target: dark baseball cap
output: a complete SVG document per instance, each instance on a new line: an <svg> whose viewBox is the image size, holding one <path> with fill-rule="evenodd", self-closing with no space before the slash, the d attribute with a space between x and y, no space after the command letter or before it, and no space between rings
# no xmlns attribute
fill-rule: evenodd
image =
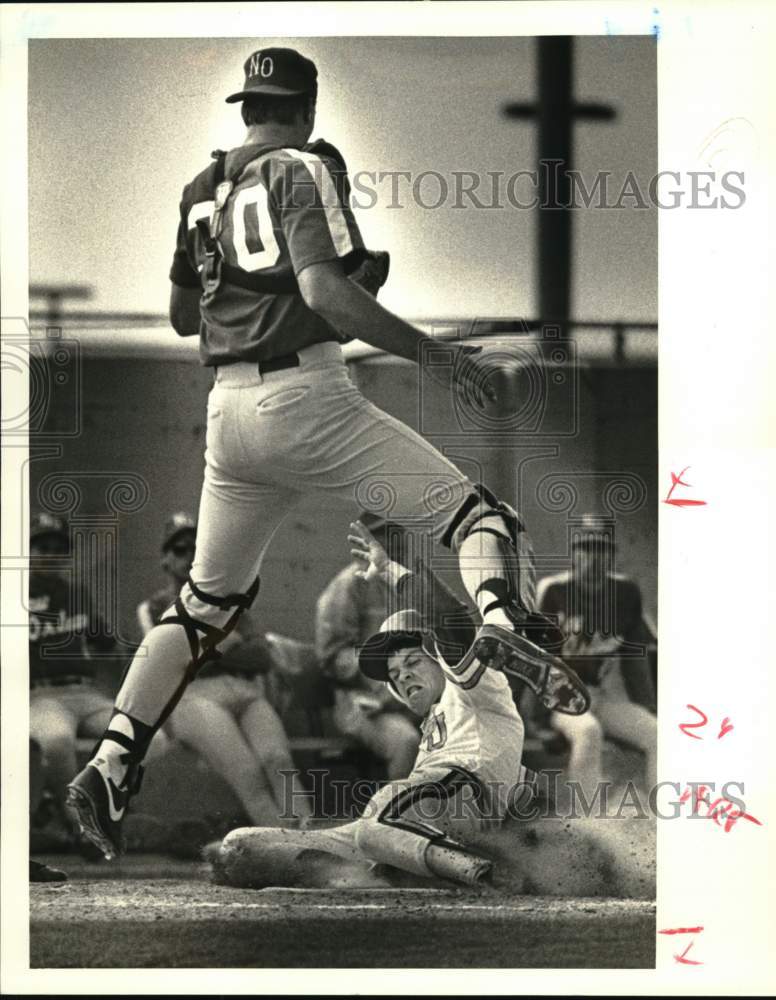
<svg viewBox="0 0 776 1000"><path fill-rule="evenodd" d="M594 549L604 547L612 549L616 547L611 532L611 525L602 516L586 512L575 526L575 530L571 542L571 549Z"/></svg>
<svg viewBox="0 0 776 1000"><path fill-rule="evenodd" d="M317 70L314 63L293 49L276 47L257 50L244 63L245 77L244 89L225 98L227 103L234 103L259 95L289 96L315 92L317 87Z"/></svg>
<svg viewBox="0 0 776 1000"><path fill-rule="evenodd" d="M196 532L196 520L189 514L183 511L179 511L172 514L165 523L165 525L161 548L163 552L167 551L174 542L181 535L185 533L191 533L193 536Z"/></svg>
<svg viewBox="0 0 776 1000"><path fill-rule="evenodd" d="M68 530L66 522L60 517L49 512L43 511L32 515L30 527L30 539L34 540L43 536L50 535L55 535L68 539Z"/></svg>

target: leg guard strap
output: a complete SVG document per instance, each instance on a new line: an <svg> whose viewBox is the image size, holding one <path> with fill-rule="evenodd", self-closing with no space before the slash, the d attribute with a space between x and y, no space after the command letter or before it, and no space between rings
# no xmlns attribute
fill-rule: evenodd
<svg viewBox="0 0 776 1000"><path fill-rule="evenodd" d="M512 545L516 547L518 534L526 530L517 514L509 505L497 499L493 493L481 484L475 484L474 491L463 502L453 517L443 536L442 541L446 546L457 550L465 537L477 530L504 535L491 528L480 525L483 520L499 516L507 528Z"/></svg>
<svg viewBox="0 0 776 1000"><path fill-rule="evenodd" d="M252 604L259 589L260 581L258 576L246 594L234 594L221 598L202 591L189 579L189 584L195 597L200 601L225 610L236 608L224 626L220 628L191 617L179 595L174 604L176 614L161 620L158 625L180 625L184 630L191 653L191 660L187 666L181 683L164 710L155 728L159 730L180 700L187 686L205 662L220 657L216 645L232 632L244 610ZM199 639L198 632L203 632L203 639Z"/></svg>
<svg viewBox="0 0 776 1000"><path fill-rule="evenodd" d="M205 639L212 637L213 641L207 650L208 654L216 642L223 638L223 630L194 618L189 614L180 598L176 598L175 606L176 614L160 621L158 625L179 625L184 629L189 645L193 662L204 658L205 644L202 640L203 651L200 650L200 640L197 633L202 632Z"/></svg>
<svg viewBox="0 0 776 1000"><path fill-rule="evenodd" d="M193 594L199 601L223 610L236 609L224 626L220 628L192 617L187 610L180 596L175 601L175 615L161 620L160 624L179 624L184 628L190 648L193 661L204 660L218 655L215 646L233 630L241 614L252 605L259 590L260 578L258 577L245 594L233 594L222 597L205 592L196 585L189 574L188 584ZM201 643L204 650L200 651L200 640L196 632L202 632L204 637Z"/></svg>
<svg viewBox="0 0 776 1000"><path fill-rule="evenodd" d="M252 604L258 592L260 583L259 576L245 594L235 593L222 597L206 593L198 587L189 574L187 583L195 597L202 602L225 610L236 608L242 611L248 609Z"/></svg>
<svg viewBox="0 0 776 1000"><path fill-rule="evenodd" d="M136 796L141 789L144 770L142 763L143 751L139 750L137 742L133 740L127 735L112 728L109 723L108 728L95 744L90 754L90 760L96 757L103 741L108 740L122 746L128 754L123 759L129 763L126 779L121 788L127 788L132 796Z"/></svg>

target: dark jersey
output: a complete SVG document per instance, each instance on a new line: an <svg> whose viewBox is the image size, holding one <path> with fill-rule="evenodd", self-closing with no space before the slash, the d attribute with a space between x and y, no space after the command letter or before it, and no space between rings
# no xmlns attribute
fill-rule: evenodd
<svg viewBox="0 0 776 1000"><path fill-rule="evenodd" d="M557 619L559 627L565 637L562 656L586 684L595 685L600 682L601 669L608 658L617 657L638 656L654 639L643 619L641 594L637 583L620 574L608 574L604 588L599 591L584 590L576 584L569 572L541 580L538 590L538 610ZM623 664L627 671L627 658Z"/></svg>
<svg viewBox="0 0 776 1000"><path fill-rule="evenodd" d="M356 269L365 256L364 243L349 205L349 188L344 165L334 156L291 148L248 145L231 150L226 156L223 176L234 184L223 211L218 243L222 265L220 286L212 293L205 290L201 301L200 353L204 365L219 365L242 361L267 360L315 343L341 339L327 323L307 307L298 291L296 276L310 264L341 259L347 274ZM197 176L183 191L177 245L170 276L173 284L204 289L205 239L201 222L208 224L213 212L218 175L215 162Z"/></svg>
<svg viewBox="0 0 776 1000"><path fill-rule="evenodd" d="M108 651L114 644L113 638L107 635L100 622L92 619L88 613L89 599L82 587L72 587L65 579L53 573L32 571L29 580L29 654L31 683L65 677L93 677L94 665L90 660L90 651ZM80 609L74 606L76 596L83 600L84 608Z"/></svg>

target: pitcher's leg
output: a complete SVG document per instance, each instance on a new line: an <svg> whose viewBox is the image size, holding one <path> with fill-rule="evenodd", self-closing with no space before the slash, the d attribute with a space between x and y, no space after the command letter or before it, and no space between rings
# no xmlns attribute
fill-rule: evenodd
<svg viewBox="0 0 776 1000"><path fill-rule="evenodd" d="M273 534L298 498L292 489L230 480L208 461L200 506L196 554L190 577L173 606L164 613L159 624L149 632L125 674L111 720L93 759L69 785L68 800L76 810L87 835L110 857L122 850L120 827L130 796L137 793L142 773L140 766L153 736L173 710L197 669L234 625L256 595L260 562Z"/></svg>
<svg viewBox="0 0 776 1000"><path fill-rule="evenodd" d="M412 429L367 401L355 389L352 405L346 410L338 409L336 397L315 441L320 456L314 466L298 474L314 488L333 493L416 532L429 532L458 554L463 584L482 615L483 625L475 641L477 657L484 665L509 672L528 685L547 707L575 715L587 710L590 695L573 670L548 650L563 641L553 623L534 613L535 569L531 544L517 512L480 484L473 484L460 470Z"/></svg>
<svg viewBox="0 0 776 1000"><path fill-rule="evenodd" d="M200 504L195 557L188 583L182 589L179 600L183 608L173 607L162 616L162 622L176 620L173 625L158 625L149 632L127 672L116 700L116 709L147 726L156 727L173 699L183 691L195 646L212 643L209 630L222 630L250 603L245 597L256 580L263 555L272 537L296 499L292 492L274 486L231 482L214 476L207 470Z"/></svg>

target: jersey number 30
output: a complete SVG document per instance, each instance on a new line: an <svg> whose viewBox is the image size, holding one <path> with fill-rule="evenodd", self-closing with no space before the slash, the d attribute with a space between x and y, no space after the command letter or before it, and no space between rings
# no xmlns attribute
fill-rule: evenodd
<svg viewBox="0 0 776 1000"><path fill-rule="evenodd" d="M276 239L268 205L268 191L260 181L252 186L241 189L235 197L232 208L233 218L233 241L239 267L246 271L255 271L275 266L280 255L280 249Z"/></svg>
<svg viewBox="0 0 776 1000"><path fill-rule="evenodd" d="M280 248L276 239L268 204L268 191L261 181L238 191L225 210L231 216L233 233L232 240L238 266L244 270L251 272L273 267L280 257ZM188 221L189 229L195 228L199 219L210 219L214 205L212 200L195 204L189 212Z"/></svg>

